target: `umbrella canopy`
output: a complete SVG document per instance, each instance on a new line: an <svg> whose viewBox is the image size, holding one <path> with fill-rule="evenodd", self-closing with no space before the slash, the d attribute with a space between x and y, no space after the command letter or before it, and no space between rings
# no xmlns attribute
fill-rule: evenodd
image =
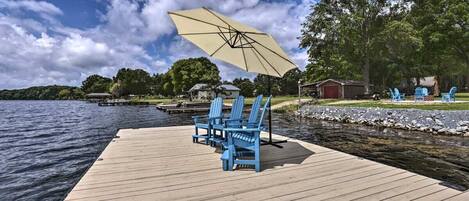
<svg viewBox="0 0 469 201"><path fill-rule="evenodd" d="M281 77L288 71L297 67L288 57L287 55L272 37L268 34L259 31L251 27L242 24L227 17L206 8L199 8L197 9L168 12L176 26L179 35L190 41L211 56L234 65L249 72L253 72L272 76Z"/></svg>

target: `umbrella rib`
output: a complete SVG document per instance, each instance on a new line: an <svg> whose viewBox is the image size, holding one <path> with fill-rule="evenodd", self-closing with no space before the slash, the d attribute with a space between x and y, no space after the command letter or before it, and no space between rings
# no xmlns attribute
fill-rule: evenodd
<svg viewBox="0 0 469 201"><path fill-rule="evenodd" d="M176 15L182 17L186 18L200 22L214 26L222 28L229 30L229 29L223 26L218 25L208 22L203 21L192 17L187 16L172 12L168 12L168 14Z"/></svg>
<svg viewBox="0 0 469 201"><path fill-rule="evenodd" d="M288 59L279 54L271 49L258 42L250 37L246 35L245 36L261 46L266 49L275 54L281 58L292 64L296 66L297 65Z"/></svg>
<svg viewBox="0 0 469 201"><path fill-rule="evenodd" d="M254 54L258 60L259 62L266 72L268 72L267 68L265 66L262 62L258 55L257 54L253 49L252 47L251 50Z"/></svg>
<svg viewBox="0 0 469 201"><path fill-rule="evenodd" d="M243 49L246 49L242 47L241 49L242 51L244 62L245 63L245 67L246 71L248 71L248 67L246 59L245 50ZM239 40L242 45L242 37L243 39L242 34L240 38L239 36Z"/></svg>
<svg viewBox="0 0 469 201"><path fill-rule="evenodd" d="M216 53L223 47L227 44L228 44L228 40L224 40L225 42L211 54L209 55L212 56ZM231 39L231 38L234 36L231 36L230 41ZM223 37L224 39L224 36L222 33Z"/></svg>
<svg viewBox="0 0 469 201"><path fill-rule="evenodd" d="M229 23L228 23L222 19L220 18L222 17L220 17L214 13L210 10L205 7L202 8L204 9L208 12L215 16L216 17L220 20L227 25L231 27ZM236 30L234 27L232 28Z"/></svg>
<svg viewBox="0 0 469 201"><path fill-rule="evenodd" d="M252 49L254 49L259 55L260 57L261 55L262 59L264 59L275 72L281 77L283 76L273 67L273 65L258 51L253 45Z"/></svg>
<svg viewBox="0 0 469 201"><path fill-rule="evenodd" d="M257 54L263 58L261 59L264 59L269 65L280 77L282 76L273 66L257 49L250 43L251 48L255 54L257 58L261 64L262 66L266 71L268 74L268 71L266 67L265 67L260 59ZM242 36L248 43L249 41L244 37L247 36L243 34ZM251 38L250 39L255 42L257 42Z"/></svg>
<svg viewBox="0 0 469 201"><path fill-rule="evenodd" d="M209 55L212 56L215 54L223 47L228 43L226 42L225 42L211 54Z"/></svg>
<svg viewBox="0 0 469 201"><path fill-rule="evenodd" d="M207 35L212 34L227 33L232 33L230 32L203 32L199 33L179 33L179 35Z"/></svg>
<svg viewBox="0 0 469 201"><path fill-rule="evenodd" d="M208 9L205 7L202 8L204 9L216 17L224 23L230 27L232 27L234 30L239 31L233 27L227 22L224 20L219 16L213 12L209 9ZM266 33L250 32L242 32L245 33L255 34L264 35L269 35Z"/></svg>

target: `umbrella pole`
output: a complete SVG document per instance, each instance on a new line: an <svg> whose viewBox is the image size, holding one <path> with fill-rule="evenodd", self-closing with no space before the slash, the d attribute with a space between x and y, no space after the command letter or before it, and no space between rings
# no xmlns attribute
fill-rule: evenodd
<svg viewBox="0 0 469 201"><path fill-rule="evenodd" d="M269 139L268 141L262 140L262 145L270 145L274 146L278 148L283 148L283 146L277 144L282 143L286 143L287 141L288 140L274 141L272 139L272 115L271 108L272 104L270 102L268 109L269 107L269 116L268 120L269 128ZM272 94L271 83L271 78L272 77L268 76L268 86L269 96L273 95Z"/></svg>

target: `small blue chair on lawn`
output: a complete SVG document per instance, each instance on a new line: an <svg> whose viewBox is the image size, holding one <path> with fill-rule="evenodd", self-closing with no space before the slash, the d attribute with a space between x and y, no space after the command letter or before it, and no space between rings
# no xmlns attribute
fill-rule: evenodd
<svg viewBox="0 0 469 201"><path fill-rule="evenodd" d="M427 88L425 86L424 88L423 86L422 91L424 97L429 96L429 93Z"/></svg>
<svg viewBox="0 0 469 201"><path fill-rule="evenodd" d="M399 90L396 88L394 88L394 92L393 94L391 89L390 89L391 91L392 101L397 101L395 102L401 101L405 99L405 94L400 94Z"/></svg>
<svg viewBox="0 0 469 201"><path fill-rule="evenodd" d="M222 144L226 139L226 134L224 138L223 136L223 132L224 128L240 128L242 125L242 118L244 106L244 96L238 96L233 102L230 115L227 119L223 119L222 124L214 124L213 127L213 134L209 139L210 142L213 142L213 145L220 144ZM221 134L219 135L215 134L218 130Z"/></svg>
<svg viewBox="0 0 469 201"><path fill-rule="evenodd" d="M198 142L198 139L201 138L205 139L205 144L209 144L209 139L212 135L213 133L212 132L215 125L220 124L222 123L221 119L223 116L222 111L223 103L223 99L220 97L216 97L212 102L210 106L210 110L208 115L198 116L194 116L192 117L194 121L195 125L195 133L196 134L192 135L193 141L194 142ZM207 133L205 134L199 134L199 129L203 129L207 131Z"/></svg>
<svg viewBox="0 0 469 201"><path fill-rule="evenodd" d="M260 171L260 145L261 141L260 136L261 132L263 129L263 120L266 113L270 104L271 96L267 98L267 99L263 107L262 112L259 118L256 118L256 124L251 124L246 127L242 128L228 128L224 130L228 133L228 149L224 151L221 158L224 171L225 170L232 170L235 164L240 165L254 165L256 173Z"/></svg>
<svg viewBox="0 0 469 201"><path fill-rule="evenodd" d="M424 101L425 99L425 95L423 89L424 88L418 87L415 89L414 100L417 101Z"/></svg>
<svg viewBox="0 0 469 201"><path fill-rule="evenodd" d="M455 94L457 90L457 88L456 87L452 87L448 93L442 93L442 101L445 102L455 102Z"/></svg>

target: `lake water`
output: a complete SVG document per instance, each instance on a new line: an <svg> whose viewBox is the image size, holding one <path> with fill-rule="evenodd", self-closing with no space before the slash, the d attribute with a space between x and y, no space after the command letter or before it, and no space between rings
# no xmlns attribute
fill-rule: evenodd
<svg viewBox="0 0 469 201"><path fill-rule="evenodd" d="M0 101L0 200L62 200L95 160L120 128L133 128L187 125L192 123L191 114L168 114L161 112L150 106L130 106L100 107L96 105L79 101ZM469 187L469 138L433 136L420 133L320 121L299 119L286 114L274 114L274 133L285 135L314 143L398 167L446 181L448 185L462 189Z"/></svg>

